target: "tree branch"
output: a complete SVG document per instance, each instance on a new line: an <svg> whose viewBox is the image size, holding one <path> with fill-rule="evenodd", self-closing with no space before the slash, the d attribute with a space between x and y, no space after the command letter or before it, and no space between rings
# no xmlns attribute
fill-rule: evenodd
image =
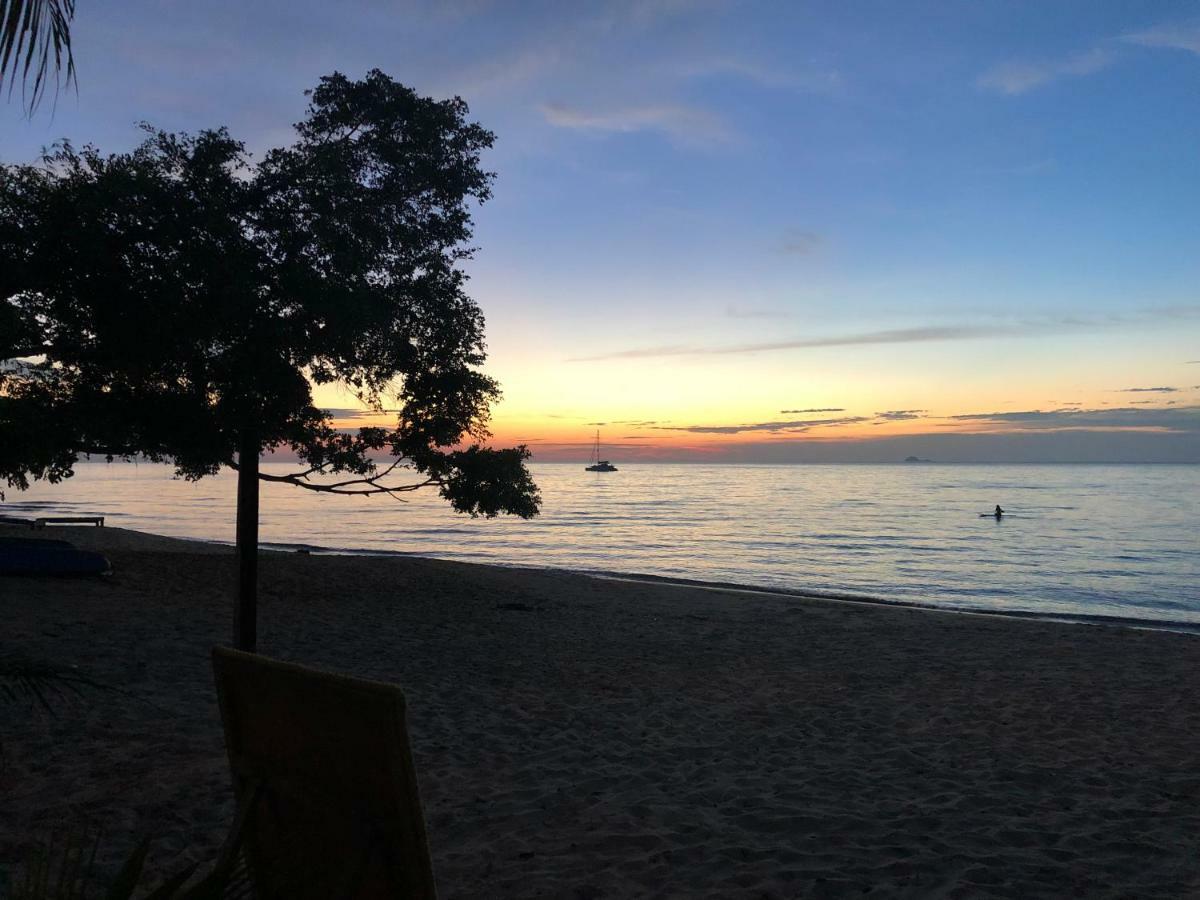
<svg viewBox="0 0 1200 900"><path fill-rule="evenodd" d="M141 449L133 447L115 448L88 446L83 447L76 447L74 452L89 456L120 457L127 457L143 455L144 451Z"/></svg>
<svg viewBox="0 0 1200 900"><path fill-rule="evenodd" d="M384 494L392 496L398 500L402 500L397 494L412 492L426 487L443 485L444 481L440 478L432 476L420 482L400 485L383 485L382 480L398 467L404 465L403 459L397 459L385 469L370 476L364 476L326 484L314 483L307 480L309 475L323 470L326 466L315 466L305 471L280 475L271 474L260 471L257 478L261 481L289 484L312 491L349 496L365 496ZM238 471L238 464L232 460L225 463L233 470Z"/></svg>

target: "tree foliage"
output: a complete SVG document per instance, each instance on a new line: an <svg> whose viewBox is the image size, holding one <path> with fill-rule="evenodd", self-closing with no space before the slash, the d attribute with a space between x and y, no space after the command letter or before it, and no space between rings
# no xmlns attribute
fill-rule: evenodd
<svg viewBox="0 0 1200 900"><path fill-rule="evenodd" d="M184 478L196 479L236 463L248 435L262 450L288 448L303 462L293 474L259 476L317 490L370 495L436 487L456 510L474 515L536 515L539 497L526 468L527 449L487 449L489 408L500 389L479 367L485 360L484 323L459 264L472 255L470 203L488 200L492 177L479 164L494 135L468 120L464 101L426 99L376 70L358 82L336 73L320 80L292 145L271 150L255 162L225 129L174 135L145 126L147 139L133 152L105 155L92 146L57 145L37 164L0 168L0 360L11 360L0 372L0 477L22 489L33 479L67 478L80 454L170 461ZM341 432L313 401L312 384L342 384L372 410L399 409L395 427Z"/></svg>

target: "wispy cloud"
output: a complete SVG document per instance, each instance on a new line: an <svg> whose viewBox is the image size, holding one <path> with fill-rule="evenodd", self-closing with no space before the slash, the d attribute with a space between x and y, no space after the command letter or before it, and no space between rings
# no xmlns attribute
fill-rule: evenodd
<svg viewBox="0 0 1200 900"><path fill-rule="evenodd" d="M587 110L556 103L547 103L540 107L547 122L557 127L574 130L602 133L631 133L647 131L661 133L673 139L689 143L726 143L732 140L732 134L721 119L710 111L701 108L670 104L619 107L605 110Z"/></svg>
<svg viewBox="0 0 1200 900"><path fill-rule="evenodd" d="M1099 48L1061 60L1009 62L995 66L980 76L977 82L979 87L1008 95L1018 95L1065 77L1078 77L1096 73L1111 65L1115 59L1113 54L1103 49Z"/></svg>
<svg viewBox="0 0 1200 900"><path fill-rule="evenodd" d="M656 426L654 430L662 430L701 434L736 434L746 432L762 432L782 434L804 433L813 428L837 427L870 421L868 417L857 416L851 417L816 419L805 419L738 424L734 425L700 425Z"/></svg>
<svg viewBox="0 0 1200 900"><path fill-rule="evenodd" d="M810 255L816 251L822 242L821 236L815 232L794 230L788 233L778 247L780 253L792 255L805 256Z"/></svg>
<svg viewBox="0 0 1200 900"><path fill-rule="evenodd" d="M521 50L508 56L485 60L474 65L453 68L443 81L433 84L434 94L456 94L471 98L473 103L481 97L504 93L546 77L564 61L564 53L560 47L550 44Z"/></svg>
<svg viewBox="0 0 1200 900"><path fill-rule="evenodd" d="M632 349L591 356L570 358L567 362L585 362L618 359L654 358L682 356L747 354L787 350L845 346L914 343L955 340L981 339L1062 331L1062 323L1047 324L960 326L942 326L895 329L821 338L808 338L785 341L716 346L672 345Z"/></svg>
<svg viewBox="0 0 1200 900"><path fill-rule="evenodd" d="M1026 176L1039 175L1054 172L1058 169L1057 159L1047 157L1022 163L997 168L992 170L998 172L1009 175Z"/></svg>
<svg viewBox="0 0 1200 900"><path fill-rule="evenodd" d="M357 408L323 408L321 411L328 417L336 419L349 419L372 418L382 415L398 413L400 410L387 408L380 410L376 410Z"/></svg>
<svg viewBox="0 0 1200 900"><path fill-rule="evenodd" d="M708 11L725 5L726 0L622 0L610 6L609 18L619 24L628 23L644 27L663 19Z"/></svg>
<svg viewBox="0 0 1200 900"><path fill-rule="evenodd" d="M1134 393L1175 393L1181 389L1174 387L1164 387L1136 387L1121 389L1115 392Z"/></svg>
<svg viewBox="0 0 1200 900"><path fill-rule="evenodd" d="M686 78L706 78L728 76L744 79L766 88L819 94L839 91L845 85L842 75L835 69L823 69L800 72L790 67L779 65L767 65L759 61L752 61L737 57L723 56L690 61L675 67L676 74Z"/></svg>
<svg viewBox="0 0 1200 900"><path fill-rule="evenodd" d="M628 349L586 356L568 358L566 362L590 362L617 359L664 358L685 356L730 355L843 346L876 345L1049 336L1087 331L1105 331L1120 327L1133 328L1164 321L1192 321L1200 318L1200 305L1181 306L1148 308L1127 313L1098 316L1050 316L977 325L925 326L814 338L721 345L677 344Z"/></svg>
<svg viewBox="0 0 1200 900"><path fill-rule="evenodd" d="M875 414L878 419L885 421L903 421L923 418L927 410L918 409L912 410L895 410L880 412Z"/></svg>
<svg viewBox="0 0 1200 900"><path fill-rule="evenodd" d="M670 420L614 420L612 421L590 422L585 424L592 426L623 425L638 427L648 427L657 425Z"/></svg>
<svg viewBox="0 0 1200 900"><path fill-rule="evenodd" d="M780 415L801 414L812 413L835 412L844 412L845 408L810 408L806 409L781 410Z"/></svg>
<svg viewBox="0 0 1200 900"><path fill-rule="evenodd" d="M1163 24L1140 32L1124 35L1122 39L1127 42L1147 47L1179 49L1200 55L1200 21L1183 24Z"/></svg>
<svg viewBox="0 0 1200 900"><path fill-rule="evenodd" d="M732 318L745 319L773 319L788 318L792 315L786 311L770 309L760 309L739 307L730 305L726 310L726 315Z"/></svg>
<svg viewBox="0 0 1200 900"><path fill-rule="evenodd" d="M1136 408L1029 410L1022 411L962 414L949 417L952 421L1011 426L1027 429L1091 429L1095 430L1152 429L1189 433L1200 432L1200 406L1144 409Z"/></svg>

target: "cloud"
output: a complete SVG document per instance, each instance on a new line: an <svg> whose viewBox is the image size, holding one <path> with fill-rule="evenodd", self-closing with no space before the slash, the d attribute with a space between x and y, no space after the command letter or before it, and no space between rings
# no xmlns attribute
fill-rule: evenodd
<svg viewBox="0 0 1200 900"><path fill-rule="evenodd" d="M1171 319L1183 319L1188 320L1200 318L1200 304L1176 304L1176 305L1156 307L1147 311L1160 318Z"/></svg>
<svg viewBox="0 0 1200 900"><path fill-rule="evenodd" d="M837 70L831 69L797 72L781 66L769 66L757 61L751 61L735 57L723 56L688 62L676 68L677 75L687 78L704 78L730 76L744 79L766 88L809 93L826 94L838 92L844 85L843 77Z"/></svg>
<svg viewBox="0 0 1200 900"><path fill-rule="evenodd" d="M1174 387L1135 387L1131 388L1121 389L1115 392L1142 393L1175 393L1181 389Z"/></svg>
<svg viewBox="0 0 1200 900"><path fill-rule="evenodd" d="M373 418L384 414L397 413L399 409L388 409L376 410L357 408L322 408L320 411L330 418L341 419Z"/></svg>
<svg viewBox="0 0 1200 900"><path fill-rule="evenodd" d="M504 93L546 77L564 61L565 55L562 48L550 45L521 50L513 54L467 66L453 68L443 81L433 83L433 93L450 95L455 94L470 98L473 104L481 97Z"/></svg>
<svg viewBox="0 0 1200 900"><path fill-rule="evenodd" d="M725 0L625 0L614 5L610 14L613 22L620 23L628 22L643 27L653 24L661 19L708 11L724 5Z"/></svg>
<svg viewBox="0 0 1200 900"><path fill-rule="evenodd" d="M747 432L790 433L802 433L817 427L837 427L870 421L867 417L853 417L777 421L732 425L656 426L654 430L660 430L684 432L695 434L735 434Z"/></svg>
<svg viewBox="0 0 1200 900"><path fill-rule="evenodd" d="M1200 463L1200 443L1194 435L1144 430L1113 431L1109 430L1049 430L1036 432L1018 430L1011 433L968 431L879 436L869 439L837 437L835 432L819 438L766 436L756 440L753 436L733 441L677 441L665 446L654 441L631 443L614 456L619 460L632 461L754 463L900 463L909 455L945 462L1013 463ZM579 446L560 449L539 444L535 449L535 459L577 462L586 456Z"/></svg>
<svg viewBox="0 0 1200 900"><path fill-rule="evenodd" d="M1060 330L1062 326L1026 324L1022 326L993 325L985 326L939 326L896 329L822 338L799 339L787 341L714 346L670 345L632 349L590 356L569 358L567 362L587 362L617 359L654 358L699 355L732 355L785 350L864 345L893 344L1004 337Z"/></svg>
<svg viewBox="0 0 1200 900"><path fill-rule="evenodd" d="M793 230L788 233L778 248L779 252L786 254L804 256L810 255L818 248L822 241L821 236L815 232Z"/></svg>
<svg viewBox="0 0 1200 900"><path fill-rule="evenodd" d="M826 412L844 412L845 408L809 408L805 409L781 410L780 415Z"/></svg>
<svg viewBox="0 0 1200 900"><path fill-rule="evenodd" d="M1200 54L1200 23L1161 25L1140 32L1124 35L1121 40L1146 47L1184 50L1196 54Z"/></svg>
<svg viewBox="0 0 1200 900"><path fill-rule="evenodd" d="M1021 164L1010 166L1001 170L1007 174L1018 175L1034 175L1043 174L1056 171L1058 168L1058 162L1053 158L1043 158Z"/></svg>
<svg viewBox="0 0 1200 900"><path fill-rule="evenodd" d="M1112 64L1114 56L1107 51L1098 48L1063 60L1032 62L1011 62L996 66L984 73L976 82L979 87L1011 96L1021 94L1064 77L1078 77L1097 73Z"/></svg>
<svg viewBox="0 0 1200 900"><path fill-rule="evenodd" d="M647 131L661 133L673 139L690 143L728 143L733 137L722 120L714 114L701 108L670 104L621 107L602 111L586 110L561 104L547 103L540 107L547 122L557 127L580 131L607 133L633 133Z"/></svg>
<svg viewBox="0 0 1200 900"><path fill-rule="evenodd" d="M919 409L913 410L894 410L876 413L876 418L887 421L903 421L923 418L927 410Z"/></svg>
<svg viewBox="0 0 1200 900"><path fill-rule="evenodd" d="M1077 316L1055 316L979 325L947 326L924 326L828 337L730 345L698 345L676 344L623 350L589 356L568 358L566 362L590 362L616 359L663 358L682 356L727 355L829 347L1028 337L1055 335L1085 330L1102 331L1120 327L1137 327L1160 321L1193 320L1200 318L1200 304L1147 308L1121 315L1113 314L1093 317Z"/></svg>
<svg viewBox="0 0 1200 900"><path fill-rule="evenodd" d="M733 306L729 306L726 310L726 315L732 318L749 319L772 319L787 318L791 317L791 313L785 311L766 309L750 309Z"/></svg>
<svg viewBox="0 0 1200 900"><path fill-rule="evenodd" d="M1039 430L1068 429L1115 430L1126 429L1153 429L1176 432L1200 433L1200 406L1168 408L1138 409L1130 407L1102 409L1067 409L961 414L948 417L955 422L974 422Z"/></svg>

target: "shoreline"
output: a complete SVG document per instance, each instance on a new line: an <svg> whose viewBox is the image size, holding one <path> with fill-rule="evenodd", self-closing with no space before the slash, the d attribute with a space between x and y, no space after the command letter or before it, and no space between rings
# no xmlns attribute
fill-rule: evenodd
<svg viewBox="0 0 1200 900"><path fill-rule="evenodd" d="M259 542L259 553L294 553L325 557L418 559L510 570L569 574L620 582L669 585L681 588L749 595L757 595L919 610L971 616L995 617L1053 623L1121 628L1200 635L1200 621L1097 614L995 608L991 609L832 590L812 590L699 579L614 570L507 564L490 559L466 558L462 556L433 556L414 551L340 547L291 542ZM197 548L220 548L233 551L233 542L190 537L179 537L109 525L109 531L120 531L151 538L196 545ZM14 517L0 517L0 527L32 525L32 520Z"/></svg>
<svg viewBox="0 0 1200 900"><path fill-rule="evenodd" d="M278 553L260 558L259 650L266 656L401 685L440 892L444 897L807 896L1189 896L1200 892L1200 776L1194 767L1194 739L1200 731L1200 645L1189 635L1133 628L1085 627L991 615L925 615L934 610L763 593L751 604L737 588L626 580L424 558ZM52 716L0 703L0 869L17 865L49 824L86 817L107 824L99 866L109 878L141 836L153 838L147 869L153 879L215 858L234 811L209 656L212 645L229 643L235 575L230 547L107 528L59 528L53 535L110 555L116 574L92 579L0 578L6 629L3 651L72 670L107 688L61 699Z"/></svg>
<svg viewBox="0 0 1200 900"><path fill-rule="evenodd" d="M589 476L571 466L545 466L541 474L548 499L544 515L533 521L474 522L450 514L435 494L417 494L409 508L393 512L368 503L334 501L274 484L264 487L261 539L314 552L373 554L403 553L497 565L550 566L605 575L677 577L764 590L916 604L975 612L1027 612L1050 618L1190 630L1200 622L1200 597L1191 575L1200 561L1187 535L1198 525L1192 510L1171 500L1197 480L1144 469L1102 477L1069 471L1029 478L1015 469L924 477L907 465L873 477L851 471L803 475L770 465L745 475L714 470L703 480L683 468L642 467L635 477ZM39 486L9 499L31 505L12 514L49 515L57 503L62 513L109 512L111 524L204 539L233 540L233 483L227 472L196 486L168 479L169 467L102 465L63 488ZM978 514L1003 499L1010 514L1002 526Z"/></svg>
<svg viewBox="0 0 1200 900"><path fill-rule="evenodd" d="M1138 629L1200 635L1200 621L1146 618L1142 617L994 608L990 609L831 590L811 590L699 579L615 570L505 564L488 559L470 559L460 556L433 556L414 551L380 550L286 542L259 542L259 552L280 553L305 553L317 556L408 558L493 567L500 569L571 574L622 582L672 585L677 587L742 594L817 600L832 602L913 609L973 616L1010 618L1068 624ZM233 543L189 537L182 538L121 528L131 533L233 550ZM0 520L0 524L14 524L13 520Z"/></svg>
<svg viewBox="0 0 1200 900"><path fill-rule="evenodd" d="M665 584L685 588L732 593L788 597L892 608L899 608L959 615L1039 621L1060 624L1111 627L1200 635L1200 622L1147 619L1128 617L1042 612L1020 610L982 609L838 592L804 591L781 588L759 587L726 582L714 582L645 574L630 574L615 572L593 571L580 573L609 580L636 583Z"/></svg>

